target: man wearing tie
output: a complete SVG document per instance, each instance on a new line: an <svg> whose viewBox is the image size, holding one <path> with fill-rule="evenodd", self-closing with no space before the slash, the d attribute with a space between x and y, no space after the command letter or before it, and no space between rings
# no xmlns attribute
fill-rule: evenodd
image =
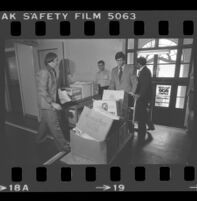
<svg viewBox="0 0 197 201"><path fill-rule="evenodd" d="M137 79L135 70L133 65L129 64L125 64L125 56L123 52L119 52L115 54L115 59L117 63L117 65L116 67L112 69L111 78L109 89L114 90L123 90L128 93L132 92L134 94L137 86Z"/></svg>
<svg viewBox="0 0 197 201"><path fill-rule="evenodd" d="M115 56L115 59L117 63L117 65L116 67L112 69L111 78L109 89L114 90L123 90L129 94L128 99L128 106L131 107L132 105L133 99L130 93L134 94L136 90L137 86L137 80L136 71L133 65L129 64L125 64L125 54L122 52L117 52ZM129 126L129 130L131 133L133 129L133 125L131 123Z"/></svg>
<svg viewBox="0 0 197 201"><path fill-rule="evenodd" d="M146 125L148 117L147 110L147 106L150 101L151 103L152 95L152 81L151 74L150 70L146 67L146 59L143 57L139 57L137 60L137 69L139 70L138 77L138 83L137 88L135 93L135 97L137 101L136 104L136 114L135 118L138 123L138 136L139 134L138 141L141 146L145 141L146 131Z"/></svg>

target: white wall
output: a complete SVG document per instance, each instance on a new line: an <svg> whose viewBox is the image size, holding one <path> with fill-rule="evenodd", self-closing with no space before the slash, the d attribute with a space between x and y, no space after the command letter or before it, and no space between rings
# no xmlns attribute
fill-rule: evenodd
<svg viewBox="0 0 197 201"><path fill-rule="evenodd" d="M116 66L115 55L118 51L125 51L125 39L71 39L63 40L45 39L43 40L36 40L33 46L20 43L16 43L17 54L18 64L20 76L20 86L21 90L23 107L24 113L39 117L39 112L37 100L37 96L36 81L35 76L37 72L43 66L39 66L42 61L40 61L40 52L50 51L50 49L57 49L56 53L58 54L59 61L64 58L69 58L71 67L77 80L94 80L96 72L98 71L97 65L97 61L103 59L106 63L106 68L111 71L112 68ZM43 53L41 60L45 57Z"/></svg>
<svg viewBox="0 0 197 201"><path fill-rule="evenodd" d="M38 45L36 49L37 54L36 58L37 62L36 72L40 67L40 63L41 63L39 54L44 50L48 50L52 49L57 48L57 52L59 60L59 62L62 58L66 58L70 60L71 71L73 71L76 80L94 80L96 72L98 71L97 65L97 61L103 59L106 63L106 68L111 71L112 68L116 66L115 57L116 52L121 51L125 51L125 39L68 39L64 40L60 39L47 39L45 40L37 40ZM58 68L57 71L58 74Z"/></svg>
<svg viewBox="0 0 197 201"><path fill-rule="evenodd" d="M68 40L64 40L64 43L65 57L69 59L71 68L74 72L77 81L78 80L94 80L96 72L98 71L97 62L99 60L104 60L106 64L106 69L110 70L110 72L112 68L116 66L115 55L118 51L123 51L125 50L124 39L72 39Z"/></svg>

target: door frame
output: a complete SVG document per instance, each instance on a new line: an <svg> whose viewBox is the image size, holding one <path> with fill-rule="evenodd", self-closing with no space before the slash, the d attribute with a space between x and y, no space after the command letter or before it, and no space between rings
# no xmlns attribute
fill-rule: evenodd
<svg viewBox="0 0 197 201"><path fill-rule="evenodd" d="M186 108L188 99L187 94L190 75L191 70L192 66L192 62L194 55L194 44L195 40L192 36L191 39L193 39L193 43L191 44L184 44L184 39L186 38L177 38L178 42L177 46L163 47L158 47L158 45L159 39L163 39L163 38L146 38L149 39L155 40L155 47L153 48L138 48L139 39L137 39L133 38L133 49L129 49L128 46L128 39L126 39L126 46L125 48L126 56L128 56L128 53L133 53L133 61L134 67L136 64L137 52L144 50L152 50L169 49L173 49L177 50L177 56L175 64L175 73L174 78L160 78L156 77L155 71L158 65L156 60L156 56L154 57L153 66L153 79L152 77L153 85L153 103L154 104L155 104L155 100L156 86L158 84L171 85L171 94L169 106L168 108L163 107L163 108L160 107L161 110L171 110L175 115L176 111L177 113L182 112L183 118L182 117L183 123L179 126L184 127L185 123ZM184 103L184 108L182 109L176 108L176 102L177 90L178 86L182 86L182 85L186 86L186 93ZM191 53L190 62L185 62L181 61L181 58L183 49L188 49L186 48L191 48ZM189 65L188 77L184 78L180 78L179 76L181 65L182 64L186 64L188 63ZM153 105L153 108L157 108L158 107ZM128 58L125 59L128 61ZM164 39L168 39L169 38L165 38ZM154 119L154 114L153 117Z"/></svg>
<svg viewBox="0 0 197 201"><path fill-rule="evenodd" d="M8 80L7 81L6 85L7 84L8 93L8 97L11 104L11 112L13 111L11 98L10 95L11 91L10 93L9 81L10 81L8 69L9 64L8 63L8 59L11 54L11 56L13 55L15 57L16 61L17 74L18 78L19 87L20 91L20 95L22 110L22 115L24 115L24 110L23 99L21 89L20 79L20 75L18 65L18 60L16 52L16 48L15 47L8 50L5 50L6 63L5 72L6 80L4 81Z"/></svg>

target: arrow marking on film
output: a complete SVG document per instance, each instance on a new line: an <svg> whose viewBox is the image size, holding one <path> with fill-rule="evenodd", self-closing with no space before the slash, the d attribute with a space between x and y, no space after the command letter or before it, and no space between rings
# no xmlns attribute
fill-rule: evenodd
<svg viewBox="0 0 197 201"><path fill-rule="evenodd" d="M8 188L5 186L0 185L0 191L6 190Z"/></svg>
<svg viewBox="0 0 197 201"><path fill-rule="evenodd" d="M111 189L111 187L107 185L102 185L104 186L96 187L96 189L102 189L104 191Z"/></svg>

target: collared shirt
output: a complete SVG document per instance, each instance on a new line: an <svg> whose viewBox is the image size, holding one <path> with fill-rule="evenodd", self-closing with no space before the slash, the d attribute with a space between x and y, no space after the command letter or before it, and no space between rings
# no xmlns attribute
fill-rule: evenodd
<svg viewBox="0 0 197 201"><path fill-rule="evenodd" d="M122 71L123 73L125 65L125 63L122 67L121 65ZM120 67L118 67L118 75L120 72Z"/></svg>
<svg viewBox="0 0 197 201"><path fill-rule="evenodd" d="M110 74L108 70L104 69L106 70L97 72L96 76L96 80L97 84L98 84L102 87L109 86L110 82L110 75L108 74Z"/></svg>
<svg viewBox="0 0 197 201"><path fill-rule="evenodd" d="M137 74L138 78L140 74L143 69L144 69L145 65L143 66L138 70Z"/></svg>

